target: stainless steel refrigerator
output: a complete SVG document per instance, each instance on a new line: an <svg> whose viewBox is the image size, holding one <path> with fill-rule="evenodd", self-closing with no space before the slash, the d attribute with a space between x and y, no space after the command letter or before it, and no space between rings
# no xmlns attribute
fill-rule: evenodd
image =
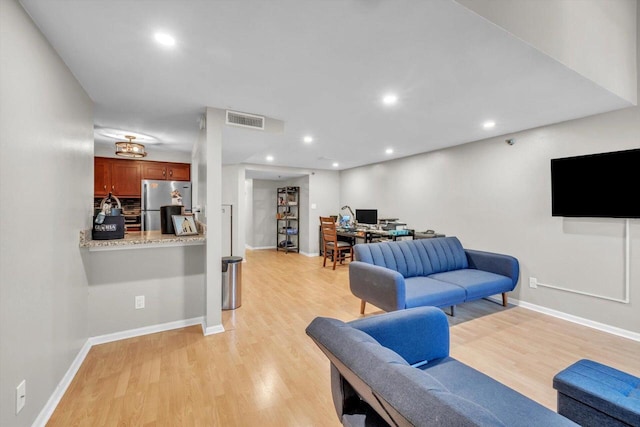
<svg viewBox="0 0 640 427"><path fill-rule="evenodd" d="M141 202L141 225L142 231L160 230L161 226L160 213L161 206L176 205L183 205L186 212L191 212L192 208L192 182L184 181L142 180L142 186L141 190L142 197Z"/></svg>

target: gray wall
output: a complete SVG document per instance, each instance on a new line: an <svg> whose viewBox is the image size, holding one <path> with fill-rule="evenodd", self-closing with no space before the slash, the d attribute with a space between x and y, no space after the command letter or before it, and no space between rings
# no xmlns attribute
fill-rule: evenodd
<svg viewBox="0 0 640 427"><path fill-rule="evenodd" d="M253 248L276 248L277 240L276 232L277 228L276 221L276 212L277 188L284 186L283 181L253 179L253 233L250 237L250 241L249 246Z"/></svg>
<svg viewBox="0 0 640 427"><path fill-rule="evenodd" d="M517 257L521 264L521 280L513 295L516 299L634 332L640 332L640 255L640 220L631 220L631 304L625 304L549 289L527 287L530 275L543 283L618 298L622 298L624 278L624 219L570 219L551 216L550 178L550 159L554 158L636 148L640 147L640 106L522 132L507 136L516 140L512 147L504 143L505 137L494 138L434 152L341 172L341 202L349 205L378 208L381 216L398 215L415 229L431 228L449 235L458 236L465 247L507 253Z"/></svg>
<svg viewBox="0 0 640 427"><path fill-rule="evenodd" d="M88 338L87 321L87 281L79 249L79 231L89 227L91 211L93 164L93 104L77 81L16 1L4 0L0 2L0 67L0 133L1 137L0 178L0 426L30 426L36 418ZM26 378L26 406L19 415L15 416L15 391L18 383Z"/></svg>
<svg viewBox="0 0 640 427"><path fill-rule="evenodd" d="M90 336L97 336L176 321L200 317L205 313L204 265L205 245L181 247L151 248L93 252L85 251L83 256L89 281L88 322ZM135 296L145 295L145 309L135 309Z"/></svg>

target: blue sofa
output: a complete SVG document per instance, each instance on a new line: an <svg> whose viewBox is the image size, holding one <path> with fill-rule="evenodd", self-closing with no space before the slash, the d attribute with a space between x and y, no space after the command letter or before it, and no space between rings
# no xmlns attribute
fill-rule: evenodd
<svg viewBox="0 0 640 427"><path fill-rule="evenodd" d="M436 307L421 307L364 318L348 323L334 319L318 317L305 330L330 360L332 397L338 417L344 426L477 426L577 426L573 422L533 401L523 395L449 356L449 325L445 314Z"/></svg>
<svg viewBox="0 0 640 427"><path fill-rule="evenodd" d="M502 304L507 307L507 293L515 288L519 277L519 264L516 258L507 255L464 249L456 237L437 238L368 244L359 244L354 247L355 261L349 264L349 279L351 292L361 299L361 314L364 314L365 304L369 302L385 311L391 311L421 306L451 307L453 316L453 307L457 304L502 293Z"/></svg>

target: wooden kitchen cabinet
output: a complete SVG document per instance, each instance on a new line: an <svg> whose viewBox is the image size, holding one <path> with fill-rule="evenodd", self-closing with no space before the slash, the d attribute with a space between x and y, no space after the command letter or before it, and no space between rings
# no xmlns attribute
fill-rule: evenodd
<svg viewBox="0 0 640 427"><path fill-rule="evenodd" d="M99 198L106 197L110 191L118 197L137 198L141 197L141 180L146 179L157 180L190 181L190 163L179 163L133 160L98 157L94 157L94 197Z"/></svg>
<svg viewBox="0 0 640 427"><path fill-rule="evenodd" d="M136 161L115 159L112 164L112 186L114 194L119 197L141 197L141 175L139 162Z"/></svg>
<svg viewBox="0 0 640 427"><path fill-rule="evenodd" d="M190 181L190 164L184 163L156 162L145 161L140 163L142 164L142 179L160 180L183 181Z"/></svg>
<svg viewBox="0 0 640 427"><path fill-rule="evenodd" d="M111 170L112 172L111 163L112 159L97 157L94 160L94 197L103 197L107 195L111 189Z"/></svg>
<svg viewBox="0 0 640 427"><path fill-rule="evenodd" d="M139 162L130 160L126 160L97 157L94 160L94 197L105 197L110 192L118 197L141 197L141 175Z"/></svg>

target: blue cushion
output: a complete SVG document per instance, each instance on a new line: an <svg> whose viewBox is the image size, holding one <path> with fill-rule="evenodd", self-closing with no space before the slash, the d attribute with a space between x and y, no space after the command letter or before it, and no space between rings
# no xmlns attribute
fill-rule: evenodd
<svg viewBox="0 0 640 427"><path fill-rule="evenodd" d="M426 277L412 277L405 279L405 300L406 308L425 306L445 307L457 304L465 301L466 295L464 288L453 284ZM424 291L428 288L428 292Z"/></svg>
<svg viewBox="0 0 640 427"><path fill-rule="evenodd" d="M455 237L447 237L443 238L426 239L368 244L359 244L354 247L356 260L392 269L402 274L404 278L419 276L464 268L468 268L468 262L466 254L459 240Z"/></svg>
<svg viewBox="0 0 640 427"><path fill-rule="evenodd" d="M485 271L472 269L461 269L459 270L451 271L429 275L429 278L445 282L454 284L463 288L466 290L466 301L482 298L491 295L510 291L513 287L512 279L498 274Z"/></svg>
<svg viewBox="0 0 640 427"><path fill-rule="evenodd" d="M434 307L420 307L406 310L397 311L356 320L348 323L353 327L365 332L383 346L388 348L397 353L410 364L422 363L449 356L449 325L446 316L441 310Z"/></svg>
<svg viewBox="0 0 640 427"><path fill-rule="evenodd" d="M366 383L369 385L377 367L383 364L388 363L408 365L406 361L399 355L391 350L382 346L373 338L364 332L352 327L341 321L336 319L317 317L309 325L306 330L307 334L324 346Z"/></svg>
<svg viewBox="0 0 640 427"><path fill-rule="evenodd" d="M470 367L452 358L445 358L425 366L425 372L446 385L447 389L452 393L477 404L489 411L503 423L509 426L533 425L538 426L576 426L569 420L559 416L554 412L506 386Z"/></svg>
<svg viewBox="0 0 640 427"><path fill-rule="evenodd" d="M618 370L593 361L583 359L575 363L555 376L553 382L554 387L561 393L569 396L573 399L608 415L631 425L640 425L640 378L628 374Z"/></svg>

